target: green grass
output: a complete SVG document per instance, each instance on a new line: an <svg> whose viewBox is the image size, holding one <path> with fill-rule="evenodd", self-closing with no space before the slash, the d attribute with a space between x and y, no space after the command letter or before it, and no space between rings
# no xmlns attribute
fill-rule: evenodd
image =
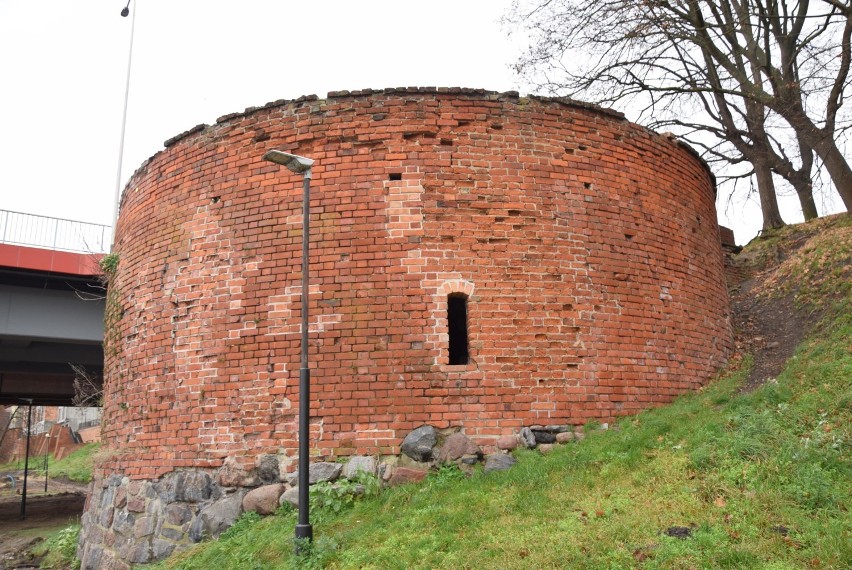
<svg viewBox="0 0 852 570"><path fill-rule="evenodd" d="M546 456L534 451L517 452L518 464L508 472L465 476L446 468L419 485L395 488L337 510L326 508L313 512L316 541L297 556L293 551L294 514L286 510L265 519L249 514L217 541L200 544L153 567L184 570L213 568L268 569L306 568L359 569L571 568L576 569L697 569L712 568L789 570L804 568L851 568L852 554L852 517L849 512L852 483L852 291L837 276L847 274L851 256L848 238L849 217L830 221L823 241L807 226L802 234L788 227L777 239L811 240L779 268L786 280L795 280L801 303L819 307L825 318L776 379L747 395L738 391L752 364L748 354L733 364L726 373L701 391L683 396L670 405L627 418L608 431L590 430L584 442L558 447ZM687 527L691 536L679 539L664 534L669 527Z"/></svg>
<svg viewBox="0 0 852 570"><path fill-rule="evenodd" d="M202 544L156 567L186 570L219 567L276 569L281 568L591 568L841 568L852 559L852 523L849 506L852 465L849 458L852 420L852 311L842 309L813 339L802 346L776 381L750 394L737 394L738 387L749 370L749 359L700 392L684 396L672 404L622 421L616 430L593 432L581 443L559 447L546 457L534 451L517 453L519 464L508 472L462 478L444 472L419 485L388 490L337 514L317 512L316 541L308 555L293 556L293 513L285 513L264 519L248 516L218 541ZM662 533L671 526L691 527L691 537L682 540Z"/></svg>
<svg viewBox="0 0 852 570"><path fill-rule="evenodd" d="M42 557L39 568L80 568L80 563L76 558L76 549L81 527L78 523L54 530L44 540L32 549L33 556Z"/></svg>
<svg viewBox="0 0 852 570"><path fill-rule="evenodd" d="M92 480L92 469L95 454L100 450L100 443L89 443L60 460L49 464L49 475L52 477L66 477L72 481L87 483Z"/></svg>
<svg viewBox="0 0 852 570"><path fill-rule="evenodd" d="M49 460L48 465L48 475L52 478L59 478L64 477L72 481L83 483L89 483L92 479L92 472L94 457L100 448L100 443L88 443L59 461ZM39 456L31 456L29 460L29 467L30 473L40 476L44 476L44 455ZM25 464L24 459L16 462L0 464L0 473L24 470Z"/></svg>

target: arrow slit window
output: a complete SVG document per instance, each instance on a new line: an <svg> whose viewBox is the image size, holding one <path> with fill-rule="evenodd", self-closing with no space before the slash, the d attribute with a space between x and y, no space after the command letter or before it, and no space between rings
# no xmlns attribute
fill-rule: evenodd
<svg viewBox="0 0 852 570"><path fill-rule="evenodd" d="M468 296L461 294L450 294L447 299L447 316L449 339L449 365L467 365L469 360L468 339L467 304Z"/></svg>

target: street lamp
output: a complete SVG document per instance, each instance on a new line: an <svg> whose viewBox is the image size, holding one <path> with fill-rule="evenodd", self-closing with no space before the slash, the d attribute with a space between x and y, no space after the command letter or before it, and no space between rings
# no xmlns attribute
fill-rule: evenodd
<svg viewBox="0 0 852 570"><path fill-rule="evenodd" d="M312 175L311 168L314 162L312 159L275 150L270 150L264 154L263 159L286 167L296 174L303 174L303 229L302 252L301 329L301 357L299 394L298 487L298 520L295 530L295 538L310 541L313 537L312 526L309 521L309 419L310 373L308 365L308 333L309 253L310 183ZM301 548L297 542L297 551Z"/></svg>

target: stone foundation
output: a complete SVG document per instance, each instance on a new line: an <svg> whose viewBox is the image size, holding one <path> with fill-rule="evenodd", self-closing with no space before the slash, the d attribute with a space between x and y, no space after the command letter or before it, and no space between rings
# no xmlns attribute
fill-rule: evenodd
<svg viewBox="0 0 852 570"><path fill-rule="evenodd" d="M228 459L220 469L173 471L155 481L140 481L117 475L96 479L91 485L82 524L78 556L82 562L81 570L129 570L133 564L144 564L157 561L200 541L217 537L234 523L244 511L254 511L268 515L286 501L297 507L297 474L281 472L279 458L273 455L261 455L256 458L256 467L247 473ZM524 428L516 435L503 437L488 455L464 434L454 430L439 430L426 424L411 432L402 443L402 455L379 458L353 455L345 464L322 462L311 464L310 483L333 481L340 477L355 479L361 471L379 477L384 487L421 482L434 466L454 463L467 472L482 461L486 472L509 469L516 461L507 453L519 447L533 448L539 446L543 453L550 452L554 443L570 443L584 438L582 428L577 426L532 426ZM263 497L274 490L274 498Z"/></svg>

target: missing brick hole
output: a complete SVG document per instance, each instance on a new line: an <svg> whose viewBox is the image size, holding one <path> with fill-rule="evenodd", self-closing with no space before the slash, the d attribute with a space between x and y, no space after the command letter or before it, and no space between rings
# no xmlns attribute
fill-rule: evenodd
<svg viewBox="0 0 852 570"><path fill-rule="evenodd" d="M587 150L588 148L588 147L584 145L580 145L579 147L578 145L578 150L583 151Z"/></svg>
<svg viewBox="0 0 852 570"><path fill-rule="evenodd" d="M402 180L402 173L389 173L389 180L392 181L398 181Z"/></svg>
<svg viewBox="0 0 852 570"><path fill-rule="evenodd" d="M508 212L507 212L509 216L519 216L521 212L519 211L521 210L508 210Z"/></svg>
<svg viewBox="0 0 852 570"><path fill-rule="evenodd" d="M586 182L583 184L585 189L591 189L592 185L592 183L588 182Z"/></svg>
<svg viewBox="0 0 852 570"><path fill-rule="evenodd" d="M211 202L214 204L219 203L221 198L219 196L215 196L211 198Z"/></svg>
<svg viewBox="0 0 852 570"><path fill-rule="evenodd" d="M453 145L453 141L451 139L447 138L441 138L440 141L440 145L447 146L451 146Z"/></svg>
<svg viewBox="0 0 852 570"><path fill-rule="evenodd" d="M566 363L566 368L571 369L577 369L579 366L579 364L577 363Z"/></svg>
<svg viewBox="0 0 852 570"><path fill-rule="evenodd" d="M635 237L634 234L629 233L625 233L624 236L627 240L631 240Z"/></svg>
<svg viewBox="0 0 852 570"><path fill-rule="evenodd" d="M574 154L574 149L572 148L567 148L567 146L564 150L565 153L568 154Z"/></svg>

